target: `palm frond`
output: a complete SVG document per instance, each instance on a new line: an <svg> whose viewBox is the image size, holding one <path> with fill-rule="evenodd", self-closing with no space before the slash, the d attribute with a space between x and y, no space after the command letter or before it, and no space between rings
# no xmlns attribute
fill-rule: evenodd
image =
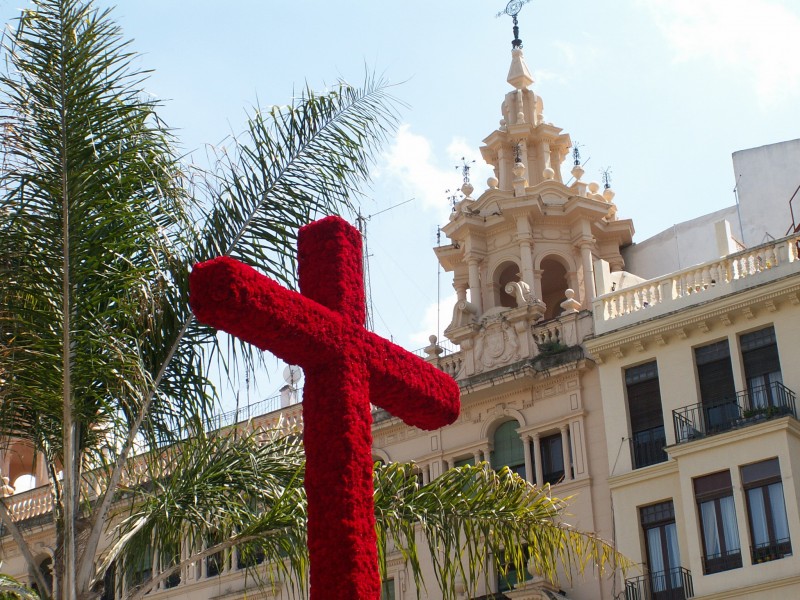
<svg viewBox="0 0 800 600"><path fill-rule="evenodd" d="M375 466L375 504L381 566L385 570L387 548L400 553L410 567L419 592L424 589L417 532L421 531L425 544L425 554L432 562L438 585L445 599L456 598L456 581L463 581L472 595L482 575L511 568L520 573L525 572L528 560L532 560L539 575L555 582L560 569L569 578L574 570L581 573L590 567L600 573L628 567L631 563L608 543L592 533L577 531L565 522L568 500L551 496L549 486L537 489L506 468L495 473L487 464L452 468L425 486L419 486L412 464L394 463Z"/></svg>
<svg viewBox="0 0 800 600"><path fill-rule="evenodd" d="M230 432L193 439L161 456L162 476L150 481L149 476L127 491L136 498L135 509L126 513L116 535L118 543L110 549L95 575L97 581L113 561L123 570L146 552L164 553L186 541L193 552L130 592L130 599L135 600L183 565L198 561L198 557L237 548L238 556L263 559L264 565L250 570L266 584L278 579L301 589L306 580L307 556L305 536L306 500L302 485L304 458L298 438L270 432L244 433ZM422 581L422 561L431 559L437 586L445 598L455 598L459 579L473 590L483 575L511 567L523 573L531 559L540 575L555 581L559 573L581 573L590 568L601 574L631 564L605 541L591 533L577 531L564 521L569 500L551 497L549 488L535 488L507 469L495 473L486 465L453 468L423 487L418 484L413 464L396 463L374 467L375 507L380 563L385 572L387 553L399 553L410 568L420 594L432 583Z"/></svg>
<svg viewBox="0 0 800 600"><path fill-rule="evenodd" d="M294 258L297 229L316 217L353 209L361 185L368 180L375 151L396 126L397 116L394 107L399 103L390 95L387 83L368 74L361 88L340 82L325 94L318 94L308 87L288 106L257 107L249 118L246 131L235 140L231 149L218 151L217 169L208 180L215 201L205 224L205 243L198 258L231 255L290 285L294 282Z"/></svg>

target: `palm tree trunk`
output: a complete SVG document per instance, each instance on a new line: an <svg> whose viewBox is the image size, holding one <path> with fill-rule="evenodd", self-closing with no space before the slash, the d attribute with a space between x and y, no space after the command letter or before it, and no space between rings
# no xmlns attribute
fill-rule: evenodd
<svg viewBox="0 0 800 600"><path fill-rule="evenodd" d="M64 566L61 587L63 600L77 600L76 576L76 547L75 522L77 505L76 501L76 463L77 453L75 432L76 428L73 415L71 374L74 350L71 341L71 311L70 252L69 185L68 172L69 164L68 155L67 124L66 69L64 51L69 42L63 23L67 20L62 4L61 53L60 69L61 89L62 96L60 105L61 167L62 215L63 289L62 387L63 415L63 465L64 537L63 556Z"/></svg>

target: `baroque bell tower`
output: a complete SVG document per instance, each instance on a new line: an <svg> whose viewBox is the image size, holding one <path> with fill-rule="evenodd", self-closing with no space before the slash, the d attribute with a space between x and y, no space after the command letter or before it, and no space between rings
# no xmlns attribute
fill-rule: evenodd
<svg viewBox="0 0 800 600"><path fill-rule="evenodd" d="M458 300L445 336L462 347L463 362L454 375L463 378L537 356L543 349L578 345L591 331L592 318L580 319L578 315L588 316L595 293L594 263L601 258L615 272L625 266L619 249L632 243L633 222L617 218L612 188L583 180L584 172L577 159L565 184L561 170L573 144L567 132L545 120L543 99L532 89L534 79L524 57L515 13L509 13L514 19L514 37L507 80L512 88L502 101L499 127L483 140L482 157L495 170L484 192L473 198L474 187L467 181L462 188L464 198L455 205L448 224L442 230L451 243L434 249L444 270L451 272Z"/></svg>

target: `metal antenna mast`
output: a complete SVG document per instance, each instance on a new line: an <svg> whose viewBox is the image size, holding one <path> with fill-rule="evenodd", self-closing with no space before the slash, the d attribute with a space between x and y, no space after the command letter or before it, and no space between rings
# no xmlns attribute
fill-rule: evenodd
<svg viewBox="0 0 800 600"><path fill-rule="evenodd" d="M368 246L367 223L371 218L379 215L415 200L415 198L411 198L367 216L362 215L360 207L356 219L356 225L362 237L363 261L363 275L366 300L366 314L365 325L368 330L374 331L374 309L372 299L371 282L370 277L369 260L370 256Z"/></svg>

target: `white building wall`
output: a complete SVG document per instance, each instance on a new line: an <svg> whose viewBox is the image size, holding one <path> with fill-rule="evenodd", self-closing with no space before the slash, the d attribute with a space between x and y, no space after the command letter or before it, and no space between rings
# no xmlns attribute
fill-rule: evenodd
<svg viewBox="0 0 800 600"><path fill-rule="evenodd" d="M768 241L770 237L777 239L785 236L792 221L789 206L789 200L800 184L800 139L787 141L734 152L732 157L741 215L743 241L748 248ZM795 221L800 222L800 196L794 200Z"/></svg>

